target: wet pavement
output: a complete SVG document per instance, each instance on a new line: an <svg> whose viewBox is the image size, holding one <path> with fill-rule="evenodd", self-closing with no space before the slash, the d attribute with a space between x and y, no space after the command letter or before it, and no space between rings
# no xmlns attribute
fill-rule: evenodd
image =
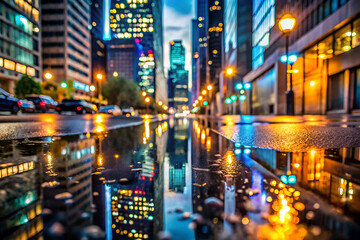
<svg viewBox="0 0 360 240"><path fill-rule="evenodd" d="M97 125L96 121L102 120L103 126L109 129L115 129L117 128L138 125L142 124L143 120L141 117L114 116L110 115L100 114L90 115L92 114L80 115L60 115L53 113L46 114L26 114L15 116L0 116L0 140L28 138L52 136L62 136L72 134L80 134L84 132L95 132L102 129L96 129ZM153 118L160 119L164 116L158 115Z"/></svg>
<svg viewBox="0 0 360 240"><path fill-rule="evenodd" d="M286 152L281 148L261 148L238 141L231 141L215 132L227 133L224 129L240 130L231 136L251 135L251 131L238 125L225 125L183 118L154 122L143 120L141 125L111 130L107 128L106 119L98 117L97 121L92 121L94 131L70 135L0 141L0 239L208 239L356 239L360 232L360 211L359 144L348 148L323 145L304 147L295 147L296 151L288 151L297 144L285 146ZM249 124L255 128L263 125ZM301 130L290 125L289 129ZM205 127L209 125L217 131Z"/></svg>

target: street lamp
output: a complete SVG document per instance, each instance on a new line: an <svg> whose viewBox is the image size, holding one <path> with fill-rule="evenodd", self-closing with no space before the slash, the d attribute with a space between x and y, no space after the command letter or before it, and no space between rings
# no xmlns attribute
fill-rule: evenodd
<svg viewBox="0 0 360 240"><path fill-rule="evenodd" d="M92 85L90 87L90 91L93 92L94 92L96 88L94 87L96 86Z"/></svg>
<svg viewBox="0 0 360 240"><path fill-rule="evenodd" d="M208 91L211 91L212 89L212 85L208 85L207 88Z"/></svg>
<svg viewBox="0 0 360 240"><path fill-rule="evenodd" d="M44 75L47 80L50 80L53 76L50 72L46 72L48 73L44 73L46 74Z"/></svg>
<svg viewBox="0 0 360 240"><path fill-rule="evenodd" d="M234 73L234 69L232 67L228 67L226 70L226 74L229 76L233 75Z"/></svg>
<svg viewBox="0 0 360 240"><path fill-rule="evenodd" d="M293 16L289 14L285 14L279 21L279 27L280 31L284 34L286 42L286 77L288 73L287 68L288 70L289 61L288 50L289 40L289 36L295 26L296 20ZM286 110L288 115L294 115L294 93L292 89L292 78L290 75L290 88L288 92L286 94L286 101L287 105L286 106Z"/></svg>
<svg viewBox="0 0 360 240"><path fill-rule="evenodd" d="M101 105L102 94L101 91L101 80L103 79L103 75L100 73L99 72L96 76L96 77L98 81L98 93L99 105Z"/></svg>
<svg viewBox="0 0 360 240"><path fill-rule="evenodd" d="M163 104L162 100L161 102L160 100L158 103L159 106L162 106Z"/></svg>
<svg viewBox="0 0 360 240"><path fill-rule="evenodd" d="M202 91L202 95L204 95L208 92L205 90L204 90Z"/></svg>
<svg viewBox="0 0 360 240"><path fill-rule="evenodd" d="M150 98L148 95L145 99L145 101L147 104L147 113L149 113L149 106Z"/></svg>
<svg viewBox="0 0 360 240"><path fill-rule="evenodd" d="M142 96L144 96L144 98L147 94L147 92L146 91L142 91Z"/></svg>

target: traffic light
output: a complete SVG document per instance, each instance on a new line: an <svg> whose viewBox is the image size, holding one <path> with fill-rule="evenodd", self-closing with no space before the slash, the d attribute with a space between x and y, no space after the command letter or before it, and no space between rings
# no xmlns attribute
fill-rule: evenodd
<svg viewBox="0 0 360 240"><path fill-rule="evenodd" d="M61 82L60 86L63 88L67 88L68 86L67 82Z"/></svg>
<svg viewBox="0 0 360 240"><path fill-rule="evenodd" d="M226 98L225 102L227 103L225 104L230 104L232 101L230 98Z"/></svg>
<svg viewBox="0 0 360 240"><path fill-rule="evenodd" d="M204 106L207 106L208 104L207 100L206 102L205 100L203 103Z"/></svg>
<svg viewBox="0 0 360 240"><path fill-rule="evenodd" d="M249 89L251 89L251 84L250 83L246 83L245 85L244 83L244 88L248 90Z"/></svg>
<svg viewBox="0 0 360 240"><path fill-rule="evenodd" d="M232 95L231 98L232 101L236 101L237 100L237 96L236 95Z"/></svg>
<svg viewBox="0 0 360 240"><path fill-rule="evenodd" d="M239 97L240 101L245 101L246 100L246 96L244 95L242 95Z"/></svg>
<svg viewBox="0 0 360 240"><path fill-rule="evenodd" d="M241 90L243 88L243 84L241 83L237 83L235 86L235 87L237 90Z"/></svg>

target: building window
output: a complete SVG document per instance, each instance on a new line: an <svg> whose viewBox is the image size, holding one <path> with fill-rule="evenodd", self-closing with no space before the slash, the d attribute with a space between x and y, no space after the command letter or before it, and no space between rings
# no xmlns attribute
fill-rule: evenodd
<svg viewBox="0 0 360 240"><path fill-rule="evenodd" d="M354 97L354 108L356 109L360 109L360 68L357 68L355 71L355 80Z"/></svg>
<svg viewBox="0 0 360 240"><path fill-rule="evenodd" d="M331 7L331 11L334 12L337 10L339 5L338 4L338 0L332 0Z"/></svg>
<svg viewBox="0 0 360 240"><path fill-rule="evenodd" d="M328 110L340 110L344 108L344 72L331 76L329 76L328 91Z"/></svg>
<svg viewBox="0 0 360 240"><path fill-rule="evenodd" d="M348 25L341 29L337 32L335 34L335 55L341 54L341 53L349 51L351 48L351 44L350 46L351 40L351 34L352 36L351 30L351 26L349 23Z"/></svg>
<svg viewBox="0 0 360 240"><path fill-rule="evenodd" d="M324 5L324 19L330 15L331 11L330 12L331 8L330 3L331 0L327 0L323 3Z"/></svg>
<svg viewBox="0 0 360 240"><path fill-rule="evenodd" d="M307 73L317 68L317 45L314 46L306 51L305 52L305 73Z"/></svg>
<svg viewBox="0 0 360 240"><path fill-rule="evenodd" d="M332 47L333 41L333 36L330 36L326 38L325 39L318 43L318 56L320 60L331 58L333 55L333 45Z"/></svg>
<svg viewBox="0 0 360 240"><path fill-rule="evenodd" d="M353 25L352 36L352 46L353 48L359 46L360 44L360 19L359 19L355 21L354 21Z"/></svg>

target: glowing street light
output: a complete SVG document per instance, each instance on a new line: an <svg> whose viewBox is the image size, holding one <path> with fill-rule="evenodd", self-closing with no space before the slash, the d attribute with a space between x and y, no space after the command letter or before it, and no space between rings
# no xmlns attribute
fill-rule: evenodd
<svg viewBox="0 0 360 240"><path fill-rule="evenodd" d="M143 97L147 96L147 92L146 91L142 91L142 96L145 96Z"/></svg>
<svg viewBox="0 0 360 240"><path fill-rule="evenodd" d="M207 88L208 91L211 91L212 89L212 85L208 85Z"/></svg>
<svg viewBox="0 0 360 240"><path fill-rule="evenodd" d="M98 80L102 80L103 76L100 72L99 74L96 75L98 76L96 76Z"/></svg>
<svg viewBox="0 0 360 240"><path fill-rule="evenodd" d="M92 91L92 92L96 90L94 89L96 89L94 85L91 85L90 87L90 91Z"/></svg>
<svg viewBox="0 0 360 240"><path fill-rule="evenodd" d="M279 21L279 29L285 34L289 34L294 28L296 23L296 19L290 14L285 14Z"/></svg>
<svg viewBox="0 0 360 240"><path fill-rule="evenodd" d="M69 85L65 82L63 82L59 85L63 88L67 88L68 86Z"/></svg>
<svg viewBox="0 0 360 240"><path fill-rule="evenodd" d="M204 95L208 92L205 90L203 90L202 93Z"/></svg>
<svg viewBox="0 0 360 240"><path fill-rule="evenodd" d="M199 100L195 100L195 104L198 104L199 102Z"/></svg>
<svg viewBox="0 0 360 240"><path fill-rule="evenodd" d="M286 49L286 75L287 77L287 71L290 58L289 53L288 55L289 37L290 33L292 32L294 28L296 23L296 19L290 14L286 14L279 20L279 24L278 24L280 31L284 34L286 42L285 51ZM286 94L286 111L288 115L294 115L294 99L295 99L293 90L292 89L292 74L290 74L290 88L289 90ZM293 58L292 60L295 62L297 60ZM285 60L282 56L282 61L284 61Z"/></svg>
<svg viewBox="0 0 360 240"><path fill-rule="evenodd" d="M48 73L44 73L46 74L44 75L47 80L50 80L53 76L50 72L46 72Z"/></svg>
<svg viewBox="0 0 360 240"><path fill-rule="evenodd" d="M226 74L229 76L233 75L234 73L234 69L232 67L228 67L226 70Z"/></svg>
<svg viewBox="0 0 360 240"><path fill-rule="evenodd" d="M162 106L163 104L162 100L161 102L160 100L158 103L159 106Z"/></svg>
<svg viewBox="0 0 360 240"><path fill-rule="evenodd" d="M200 96L197 98L201 101L203 98L204 97Z"/></svg>
<svg viewBox="0 0 360 240"><path fill-rule="evenodd" d="M150 101L150 97L146 97L145 100L146 103L149 103Z"/></svg>

